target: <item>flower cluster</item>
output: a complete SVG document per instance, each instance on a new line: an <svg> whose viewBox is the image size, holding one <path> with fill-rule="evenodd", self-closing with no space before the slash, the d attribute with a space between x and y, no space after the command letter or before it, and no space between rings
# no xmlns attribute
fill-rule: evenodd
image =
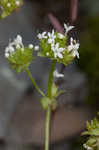
<svg viewBox="0 0 99 150"><path fill-rule="evenodd" d="M53 29L52 32L47 32L49 33L45 32L41 33L38 34L38 38L40 39L40 45L41 49L39 53L37 54L40 56L48 57L52 59L54 59L59 63L63 63L65 65L69 64L73 59L73 58L77 56L79 59L78 47L79 49L79 43L76 42L76 40L74 40L71 36L70 40L70 44L69 46L67 41L68 37L68 32L74 28L74 26L68 26L65 24L64 23L65 33L64 35L60 33L56 32Z"/></svg>
<svg viewBox="0 0 99 150"><path fill-rule="evenodd" d="M16 35L18 36L11 42L9 44L5 49L5 56L8 60L8 61L10 64L12 68L16 70L16 72L20 72L26 69L32 61L33 59L33 54L32 56L33 52L33 46L34 45L30 44L26 47L25 48L22 41L22 37L20 35Z"/></svg>
<svg viewBox="0 0 99 150"><path fill-rule="evenodd" d="M99 145L99 119L98 118L94 118L93 121L92 119L90 124L87 120L87 131L83 132L82 135L88 135L89 137L87 139L86 143L83 144L83 147L88 150L91 150L98 149Z"/></svg>
<svg viewBox="0 0 99 150"><path fill-rule="evenodd" d="M0 0L0 5L2 12L1 11L1 16L0 17L3 18L4 18L9 15L17 8L22 5L22 0Z"/></svg>

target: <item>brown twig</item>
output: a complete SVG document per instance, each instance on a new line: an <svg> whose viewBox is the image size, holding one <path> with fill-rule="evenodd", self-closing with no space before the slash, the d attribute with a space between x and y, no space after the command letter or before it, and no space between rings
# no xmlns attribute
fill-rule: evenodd
<svg viewBox="0 0 99 150"><path fill-rule="evenodd" d="M70 3L70 23L72 24L76 21L77 17L78 7L78 0L71 0Z"/></svg>
<svg viewBox="0 0 99 150"><path fill-rule="evenodd" d="M57 18L51 13L49 13L48 16L50 20L51 23L56 30L61 33L65 33L64 32L63 28Z"/></svg>

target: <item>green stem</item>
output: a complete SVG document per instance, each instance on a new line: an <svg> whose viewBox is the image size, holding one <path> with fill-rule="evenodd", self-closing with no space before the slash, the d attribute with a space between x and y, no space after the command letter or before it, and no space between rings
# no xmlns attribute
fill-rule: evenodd
<svg viewBox="0 0 99 150"><path fill-rule="evenodd" d="M45 126L46 124L45 129L45 150L49 150L49 144L50 130L50 124L51 112L51 108L49 106L46 112L46 122Z"/></svg>
<svg viewBox="0 0 99 150"><path fill-rule="evenodd" d="M46 112L46 117L45 130L45 150L49 150L49 145L50 131L50 126L51 112L51 107L49 106ZM53 97L52 96L51 93L53 81L53 73L55 68L56 62L57 61L53 61L51 67L51 69L49 74L48 87L48 93L47 93L49 98Z"/></svg>
<svg viewBox="0 0 99 150"><path fill-rule="evenodd" d="M54 59L51 65L51 69L49 74L48 87L48 97L51 98L51 91L53 80L53 73L55 68L56 62Z"/></svg>
<svg viewBox="0 0 99 150"><path fill-rule="evenodd" d="M34 78L33 78L31 73L28 68L24 71L26 71L33 84L39 93L44 97L45 95L38 86L35 81Z"/></svg>

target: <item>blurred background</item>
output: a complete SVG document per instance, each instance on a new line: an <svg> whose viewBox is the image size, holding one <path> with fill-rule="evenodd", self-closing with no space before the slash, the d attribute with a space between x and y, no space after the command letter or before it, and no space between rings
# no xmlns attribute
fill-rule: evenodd
<svg viewBox="0 0 99 150"><path fill-rule="evenodd" d="M43 149L44 139L44 129L45 113L42 109L40 105L40 95L38 94L25 73L16 74L9 66L7 61L4 57L4 51L10 40L14 38L18 34L22 35L24 44L35 43L35 45L39 43L37 36L38 33L44 31L50 31L51 29L56 27L53 21L53 18L60 22L61 26L62 25L69 22L77 28L70 32L70 36L73 36L76 40L80 41L80 47L79 51L80 55L80 59L78 61L76 58L74 62L63 69L64 75L65 75L64 80L59 80L60 84L60 88L64 89L66 91L63 95L58 98L58 106L56 111L52 115L51 138L51 149L64 150L71 150L82 149L82 144L85 139L81 136L81 132L86 129L86 120L91 120L96 114L99 110L99 43L99 0L77 0L70 0L24 0L24 5L6 18L0 21L0 150L30 150ZM50 61L46 59L42 58L37 58L30 67L30 69L34 77L41 88L46 90L49 70L50 68ZM64 67L57 64L57 68L60 70Z"/></svg>

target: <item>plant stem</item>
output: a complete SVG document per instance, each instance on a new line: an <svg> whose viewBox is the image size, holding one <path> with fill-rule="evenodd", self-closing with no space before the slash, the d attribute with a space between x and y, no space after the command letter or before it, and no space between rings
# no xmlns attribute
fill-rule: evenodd
<svg viewBox="0 0 99 150"><path fill-rule="evenodd" d="M49 74L48 87L48 93L47 93L49 98L51 98L51 91L53 80L53 73L55 68L56 62L54 59L51 65L51 69Z"/></svg>
<svg viewBox="0 0 99 150"><path fill-rule="evenodd" d="M35 87L40 94L44 97L45 95L38 86L35 81L34 78L33 78L31 73L28 68L25 70L32 82Z"/></svg>
<svg viewBox="0 0 99 150"><path fill-rule="evenodd" d="M45 150L49 150L49 144L50 130L50 124L51 112L51 108L49 106L46 112L46 118L45 131Z"/></svg>
<svg viewBox="0 0 99 150"><path fill-rule="evenodd" d="M50 131L50 126L51 112L51 107L49 106L46 112L46 118L45 122L46 120L45 127L45 150L49 150L49 145ZM49 98L53 97L52 96L51 94L53 79L53 73L55 68L56 62L57 61L53 61L51 67L51 69L49 74L48 87L48 93L47 93Z"/></svg>

